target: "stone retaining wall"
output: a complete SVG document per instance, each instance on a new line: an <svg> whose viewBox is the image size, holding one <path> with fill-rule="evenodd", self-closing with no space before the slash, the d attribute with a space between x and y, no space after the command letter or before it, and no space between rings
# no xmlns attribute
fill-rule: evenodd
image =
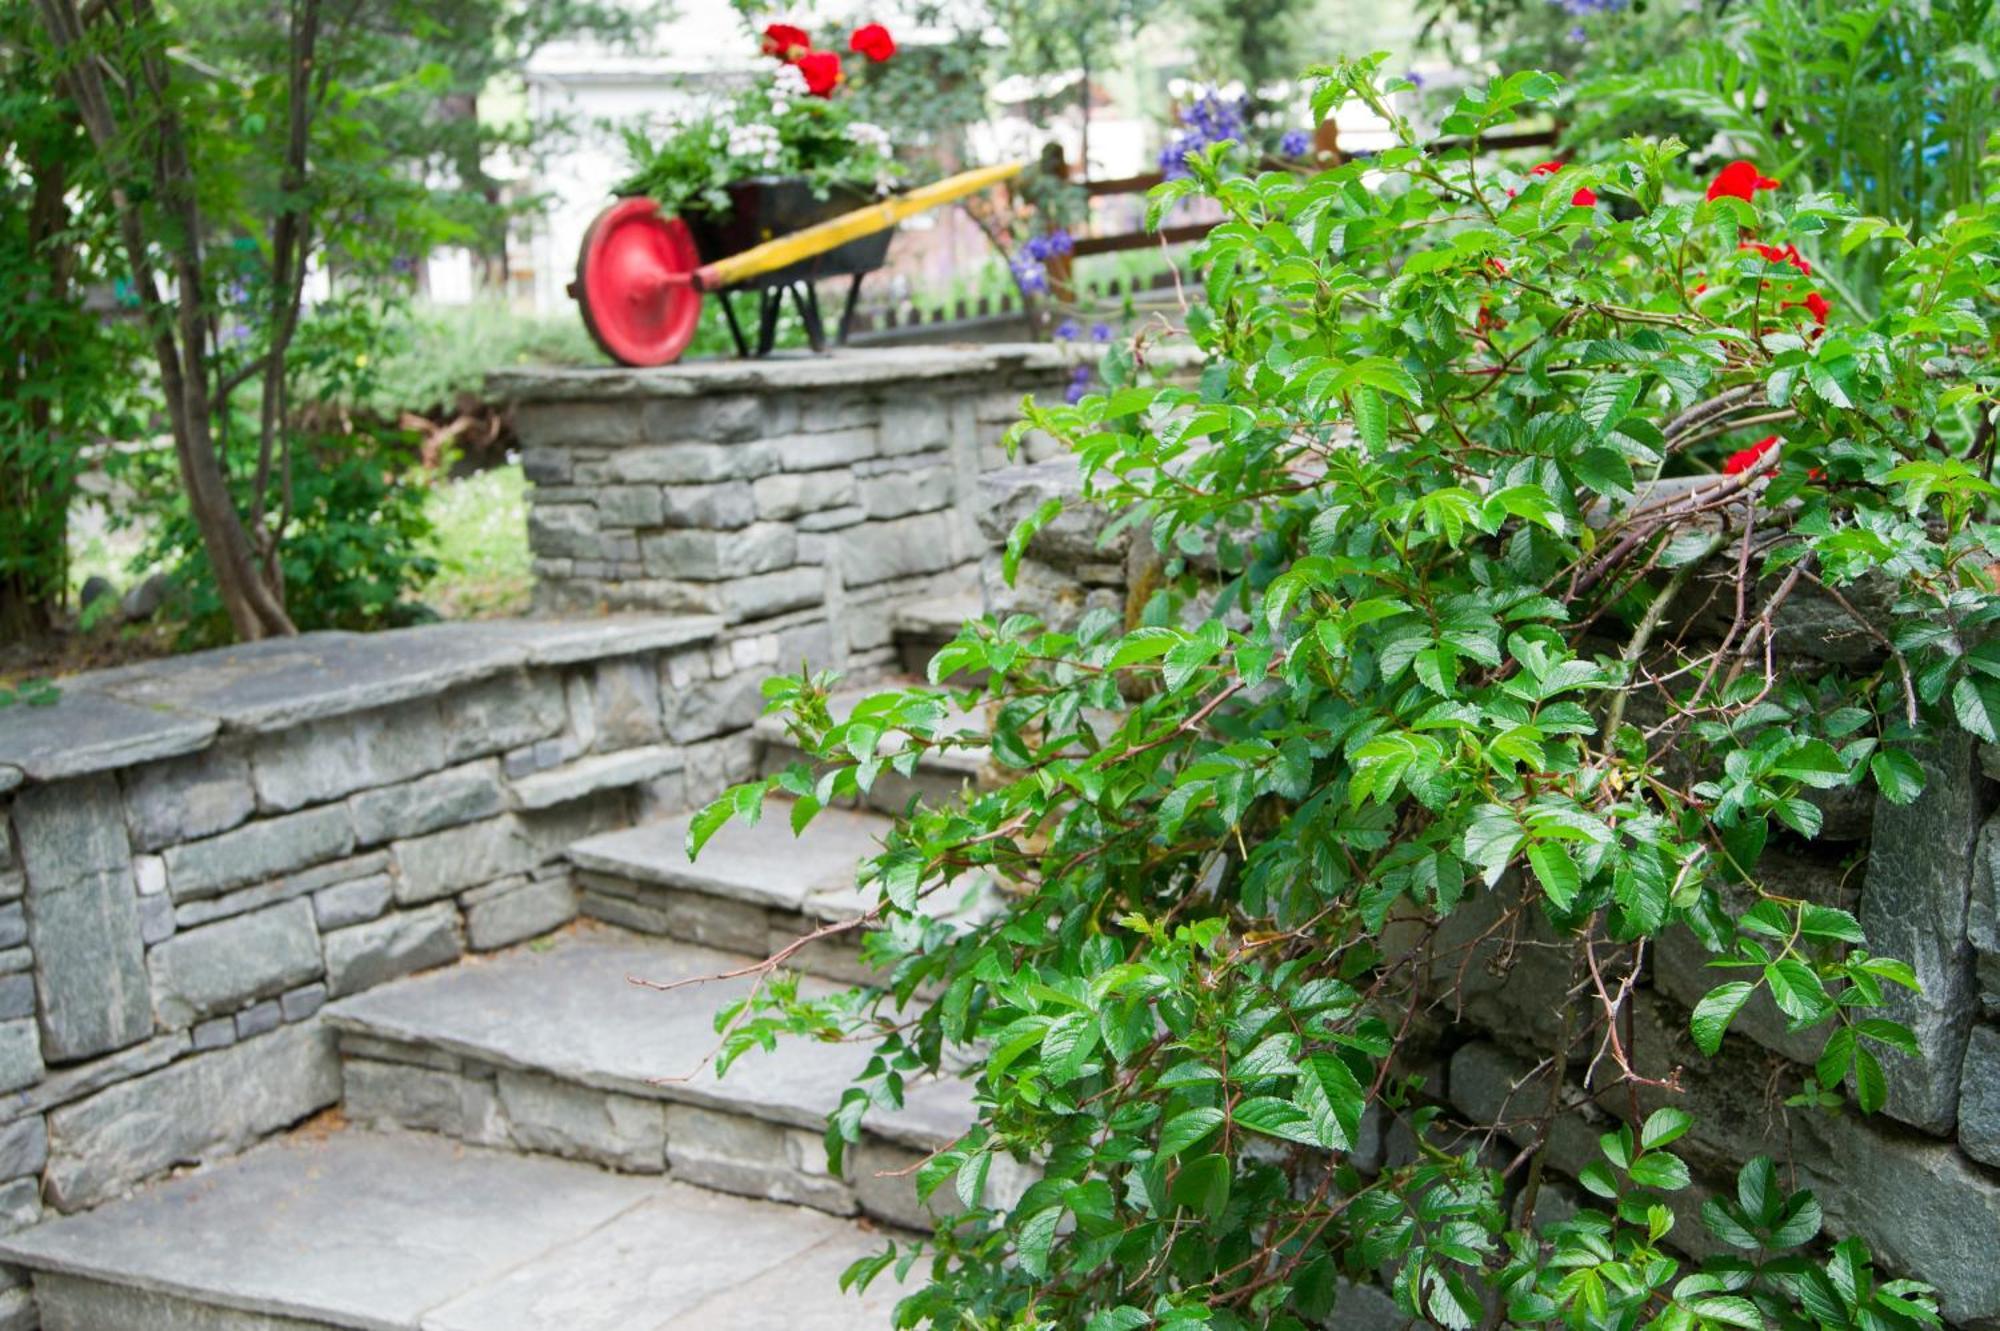
<svg viewBox="0 0 2000 1331"><path fill-rule="evenodd" d="M825 652L825 632L733 630L712 616L440 625L373 635L312 634L69 678L54 706L0 708L0 1230L95 1204L164 1169L233 1151L338 1101L341 1080L332 1039L317 1012L330 999L549 931L578 914L577 890L562 852L577 838L692 805L751 773L750 708L717 703L726 680L743 696L781 660Z"/></svg>
<svg viewBox="0 0 2000 1331"><path fill-rule="evenodd" d="M978 477L1006 461L999 444L1026 394L1059 397L1074 366L1095 354L1094 348L1024 345L853 351L822 357L686 364L657 370L509 371L491 376L490 392L511 402L531 488L530 532L539 607L556 611L643 609L721 614L730 624L818 619L831 627L829 664L854 672L890 666L894 610L915 600L974 591L984 543L976 522Z"/></svg>

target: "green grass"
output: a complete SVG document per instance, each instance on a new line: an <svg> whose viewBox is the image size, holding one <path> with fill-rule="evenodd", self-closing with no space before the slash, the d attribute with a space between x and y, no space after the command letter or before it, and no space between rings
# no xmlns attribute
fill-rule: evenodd
<svg viewBox="0 0 2000 1331"><path fill-rule="evenodd" d="M507 465L434 486L427 503L435 530L427 551L440 561L441 572L418 593L419 598L446 619L482 618L521 613L528 608L533 583L526 531L527 485L519 465Z"/></svg>

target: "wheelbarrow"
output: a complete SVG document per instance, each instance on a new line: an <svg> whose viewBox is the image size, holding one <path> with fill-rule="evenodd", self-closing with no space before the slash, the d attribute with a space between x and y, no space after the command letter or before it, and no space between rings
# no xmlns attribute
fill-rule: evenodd
<svg viewBox="0 0 2000 1331"><path fill-rule="evenodd" d="M755 354L770 351L782 300L789 290L816 351L827 342L812 279L832 275L852 275L837 340L844 341L864 273L880 264L881 257L814 262L858 240L889 231L903 219L962 198L1019 175L1022 163L1007 163L961 173L722 256L704 255L702 238L711 246L729 234L727 228L692 228L685 219L663 215L653 199L629 197L606 208L591 224L580 248L576 279L569 287L592 339L614 360L630 366L659 366L674 363L696 335L704 293L718 293L740 353L752 354L729 295L753 287L762 294Z"/></svg>

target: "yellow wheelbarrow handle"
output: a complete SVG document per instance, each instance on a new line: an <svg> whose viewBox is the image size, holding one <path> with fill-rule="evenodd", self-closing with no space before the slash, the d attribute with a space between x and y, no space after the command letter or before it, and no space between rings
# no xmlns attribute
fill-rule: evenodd
<svg viewBox="0 0 2000 1331"><path fill-rule="evenodd" d="M777 238L699 268L694 275L693 285L704 292L730 286L834 249L851 240L893 227L902 219L957 200L1019 175L1025 163L1011 162L964 172Z"/></svg>

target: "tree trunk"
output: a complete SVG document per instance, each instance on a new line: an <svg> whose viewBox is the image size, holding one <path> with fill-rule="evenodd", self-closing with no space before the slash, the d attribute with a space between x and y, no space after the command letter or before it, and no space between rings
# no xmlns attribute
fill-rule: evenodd
<svg viewBox="0 0 2000 1331"><path fill-rule="evenodd" d="M126 73L144 81L131 92L141 111L137 126L120 125L99 58L79 58L86 47L84 24L73 0L36 0L55 49L69 61L64 79L110 180L122 240L151 335L172 430L180 476L224 606L239 637L250 640L296 633L277 591L260 576L258 557L235 506L213 439L202 309L205 287L201 250L202 225L183 127L173 103L164 63L156 52L139 52ZM174 300L167 300L151 262L141 198L151 198L166 216L177 287ZM131 8L138 26L158 21L149 0L135 0ZM100 22L117 22L108 8ZM127 41L141 40L128 31L120 35Z"/></svg>
<svg viewBox="0 0 2000 1331"><path fill-rule="evenodd" d="M53 404L45 394L29 396L21 391L28 383L58 381L56 367L64 350L55 331L45 325L39 334L5 351L0 382L16 401L26 398L24 429L30 446L14 459L0 450L0 500L9 515L7 524L19 544L8 569L0 570L0 643L19 642L46 635L55 627L68 577L67 518L72 491L66 466L55 484L45 468L29 466L32 452L55 449ZM74 248L58 240L68 226L67 175L62 157L44 137L33 135L18 145L34 188L27 219L27 252L42 258L48 283L37 296L57 307L70 302ZM82 447L82 440L70 440L70 447Z"/></svg>

